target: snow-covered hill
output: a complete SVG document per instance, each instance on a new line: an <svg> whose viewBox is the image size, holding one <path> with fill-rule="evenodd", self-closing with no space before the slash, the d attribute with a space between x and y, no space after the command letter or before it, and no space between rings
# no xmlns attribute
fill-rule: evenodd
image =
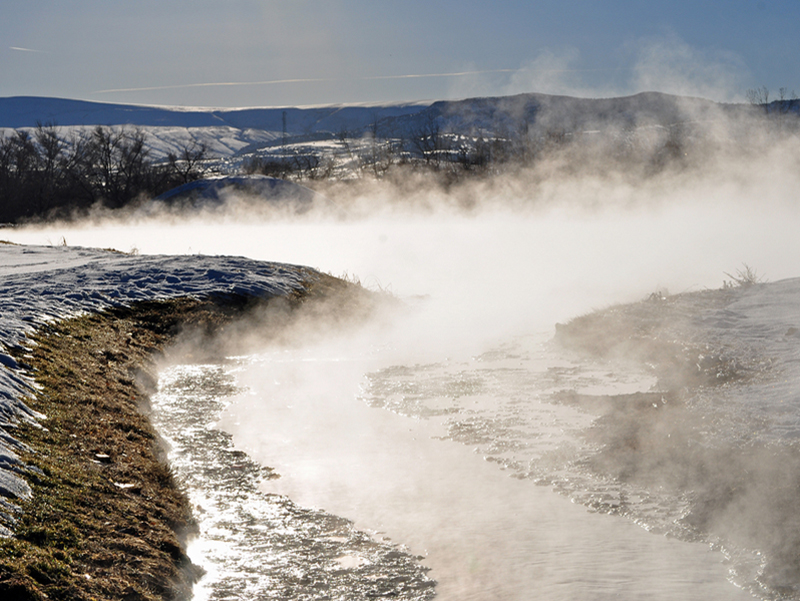
<svg viewBox="0 0 800 601"><path fill-rule="evenodd" d="M616 98L590 99L534 94L419 103L372 105L336 105L304 108L288 107L228 109L163 107L111 104L53 98L27 97L0 98L0 129L30 128L49 123L66 128L104 126L133 126L146 131L154 140L151 145L157 156L192 140L202 142L218 157L229 157L267 147L284 144L360 137L372 133L384 138L402 138L426 131L434 124L443 131L472 136L508 135L523 130L571 132L592 130L617 131L635 127L706 121L744 112L753 107L742 105L725 105L703 99L682 97L660 93L641 93L632 96Z"/></svg>
<svg viewBox="0 0 800 601"><path fill-rule="evenodd" d="M0 128L31 128L40 123L66 127L103 125L108 126L125 125L163 132L211 128L218 137L224 137L227 131L236 131L246 139L249 132L262 132L252 134L252 139L263 141L264 131L270 140L283 137L284 133L291 138L335 135L342 131L361 132L372 123L418 113L430 103L344 106L338 105L303 108L284 107L227 109L168 107L112 104L53 98L31 97L0 98Z"/></svg>
<svg viewBox="0 0 800 601"><path fill-rule="evenodd" d="M0 127L9 128L35 127L37 123L54 123L62 126L127 125L146 127L204 127L227 126L239 129L253 129L282 132L285 118L286 130L292 135L311 134L321 132L335 133L344 128L353 131L368 127L376 121L407 121L428 112L455 118L472 127L488 126L492 121L506 116L510 118L532 117L545 113L553 123L560 117L574 123L622 122L633 119L643 120L676 121L690 112L701 114L727 106L704 99L682 97L660 93L642 93L627 97L591 99L530 93L503 97L470 98L465 100L376 105L333 105L317 107L272 107L229 109L171 107L115 104L44 97L14 97L0 98Z"/></svg>

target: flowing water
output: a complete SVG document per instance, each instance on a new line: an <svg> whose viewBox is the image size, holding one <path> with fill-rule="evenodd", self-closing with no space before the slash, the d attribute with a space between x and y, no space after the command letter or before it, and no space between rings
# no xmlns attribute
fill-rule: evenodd
<svg viewBox="0 0 800 601"><path fill-rule="evenodd" d="M347 599L398 596L409 599L431 598L433 584L412 556L357 530L349 520L322 511L298 506L285 496L263 494L258 487L275 475L233 447L230 435L212 427L231 394L237 393L232 374L218 365L178 366L166 371L161 378L161 391L154 399L156 423L171 446L170 460L191 501L200 532L191 549L193 557L208 572L195 590L196 599Z"/></svg>
<svg viewBox="0 0 800 601"><path fill-rule="evenodd" d="M218 365L177 365L164 370L154 403L159 427L172 446L171 459L194 504L201 531L189 554L209 572L197 588L197 599L368 599L373 598L436 599L725 599L752 598L733 584L733 567L720 548L669 538L667 524L683 511L679 500L598 480L574 462L593 449L583 435L595 416L553 401L552 393L566 388L586 392L630 392L649 388L653 381L642 374L583 366L551 349L544 334L515 338L478 355L421 364L394 364L387 348L339 343L268 351L230 359ZM617 508L616 515L597 513L592 507Z"/></svg>
<svg viewBox="0 0 800 601"><path fill-rule="evenodd" d="M510 208L473 212L380 212L358 218L269 219L237 214L163 222L157 219L4 231L4 239L30 244L65 243L153 254L223 254L308 265L334 274L353 273L369 287L389 288L414 309L393 328L292 349L261 349L211 365L173 366L162 373L161 392L154 398L160 429L172 445L172 461L194 504L201 531L191 554L209 573L197 588L197 598L230 599L287 598L352 599L382 597L460 599L732 599L750 597L733 583L750 584L761 560L692 538L680 525L688 499L597 477L583 462L598 442L587 435L597 417L559 399L557 392L597 393L647 391L653 382L640 374L575 362L546 345L555 324L613 303L637 301L664 287L674 292L718 287L745 260L773 280L797 276L797 187L765 170L753 184L730 178L643 190L571 181L552 195L563 198L564 210L524 210L527 199L511 199Z"/></svg>

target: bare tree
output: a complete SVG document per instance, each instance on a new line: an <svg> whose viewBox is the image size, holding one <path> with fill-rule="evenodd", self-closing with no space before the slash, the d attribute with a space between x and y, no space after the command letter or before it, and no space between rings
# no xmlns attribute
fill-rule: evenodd
<svg viewBox="0 0 800 601"><path fill-rule="evenodd" d="M768 114L769 100L769 89L765 86L760 86L762 87L748 89L746 92L746 96L749 103L754 106L762 108Z"/></svg>
<svg viewBox="0 0 800 601"><path fill-rule="evenodd" d="M432 113L428 112L422 122L411 131L411 142L412 146L424 160L426 164L435 168L439 167L442 157L450 148L443 135L438 117Z"/></svg>
<svg viewBox="0 0 800 601"><path fill-rule="evenodd" d="M377 114L374 114L366 134L368 145L368 150L365 157L361 157L365 167L368 167L374 177L379 178L383 177L390 168L396 159L396 143L391 140L380 133L380 123Z"/></svg>
<svg viewBox="0 0 800 601"><path fill-rule="evenodd" d="M208 148L206 144L193 139L191 142L183 145L178 153L170 152L168 155L168 164L171 172L177 180L179 185L200 179L203 175L202 165L208 158Z"/></svg>
<svg viewBox="0 0 800 601"><path fill-rule="evenodd" d="M797 126L797 122L788 122L787 118L790 112L797 111L798 97L794 90L790 91L785 87L779 88L777 98L770 101L770 93L765 85L759 88L747 90L746 95L748 100L751 105L761 108L765 114L773 120L777 131L784 131L788 125L792 125Z"/></svg>
<svg viewBox="0 0 800 601"><path fill-rule="evenodd" d="M65 216L101 201L111 208L121 207L143 194L154 196L174 186L200 176L200 168L207 152L205 146L196 142L185 146L180 153L172 155L166 164L156 165L150 160L145 135L141 130L100 126L65 138L60 137L56 126L38 124L34 131L18 130L8 137L0 136L0 221L13 222L28 218L43 217L55 211Z"/></svg>
<svg viewBox="0 0 800 601"><path fill-rule="evenodd" d="M97 126L89 136L84 160L89 161L86 165L89 178L95 193L95 199L104 201L107 206L114 208L121 207L146 189L149 164L144 133L140 130L115 130L109 127Z"/></svg>
<svg viewBox="0 0 800 601"><path fill-rule="evenodd" d="M38 170L38 155L36 146L28 131L18 130L8 138L3 138L0 144L0 185L2 185L2 221L13 221L15 216L29 215L36 210L31 193L36 181L36 177Z"/></svg>

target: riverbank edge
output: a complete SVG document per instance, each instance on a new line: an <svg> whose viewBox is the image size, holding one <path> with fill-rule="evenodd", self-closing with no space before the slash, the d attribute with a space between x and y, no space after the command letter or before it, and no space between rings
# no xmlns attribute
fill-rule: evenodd
<svg viewBox="0 0 800 601"><path fill-rule="evenodd" d="M769 382L775 375L771 357L749 349L751 343L739 341L736 347L710 339L706 319L731 311L731 305L748 293L769 290L771 283L755 283L667 296L655 293L642 301L601 309L556 326L555 344L591 361L629 363L645 369L659 381L653 391L614 395L595 395L564 391L554 396L557 402L580 407L599 416L587 437L599 445L599 451L581 461L583 466L605 480L670 493L687 503L683 515L664 533L682 540L715 544L738 557L730 567L734 583L760 597L795 599L800 588L800 521L795 517L800 486L800 443L777 445L755 440L737 443L715 436L715 427L692 410L697 398L706 397L705 405L725 405L727 395L737 387ZM593 511L618 515L630 515L624 504L613 501L594 501ZM793 324L784 335L795 336Z"/></svg>
<svg viewBox="0 0 800 601"><path fill-rule="evenodd" d="M15 436L33 450L20 457L28 467L25 476L34 492L31 499L22 503L13 537L0 540L0 597L19 599L122 599L137 600L189 598L193 583L202 572L185 555L185 543L194 528L189 505L170 472L160 440L148 418L149 396L156 382L154 362L170 346L191 340L191 347L207 356L217 356L225 350L221 342L227 332L236 337L244 330L278 338L298 316L326 317L335 305L337 324L372 308L371 294L359 287L323 274L315 274L302 293L269 299L226 295L200 300L192 298L147 301L46 324L30 336L31 351L18 350L16 358L39 388L28 404L47 417L38 424L19 424Z"/></svg>

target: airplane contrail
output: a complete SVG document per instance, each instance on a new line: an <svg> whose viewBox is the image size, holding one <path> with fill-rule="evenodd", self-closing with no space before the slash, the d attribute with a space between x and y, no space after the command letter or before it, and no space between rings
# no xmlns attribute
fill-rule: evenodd
<svg viewBox="0 0 800 601"><path fill-rule="evenodd" d="M170 85L96 90L89 93L96 94L101 94L179 89L210 87L259 86L304 83L320 83L340 81L355 81L388 80L457 77L473 75L497 73L513 73L525 70L523 69L494 69L490 70L482 70L436 73L366 76L349 78L297 78L239 82L213 82ZM622 69L617 68L595 69L554 69L536 70L536 72L549 73L587 72L604 71L617 71Z"/></svg>
<svg viewBox="0 0 800 601"><path fill-rule="evenodd" d="M150 91L172 89L180 89L206 87L249 86L270 85L300 83L318 83L353 80L382 80L448 77L455 77L480 74L514 72L518 69L496 69L492 70L469 71L440 73L369 76L354 78L299 78L244 82L215 82L128 88L121 88L98 90L90 93L99 94L125 92Z"/></svg>
<svg viewBox="0 0 800 601"><path fill-rule="evenodd" d="M8 48L11 50L24 52L39 53L48 53L45 51L39 50L21 47L11 46Z"/></svg>
<svg viewBox="0 0 800 601"><path fill-rule="evenodd" d="M122 92L149 91L172 89L181 89L206 87L246 86L269 85L291 83L328 82L337 80L332 78L298 78L296 79L284 79L248 82L216 82L185 84L158 86L127 88L121 88L98 90L90 92L94 94L100 94Z"/></svg>

